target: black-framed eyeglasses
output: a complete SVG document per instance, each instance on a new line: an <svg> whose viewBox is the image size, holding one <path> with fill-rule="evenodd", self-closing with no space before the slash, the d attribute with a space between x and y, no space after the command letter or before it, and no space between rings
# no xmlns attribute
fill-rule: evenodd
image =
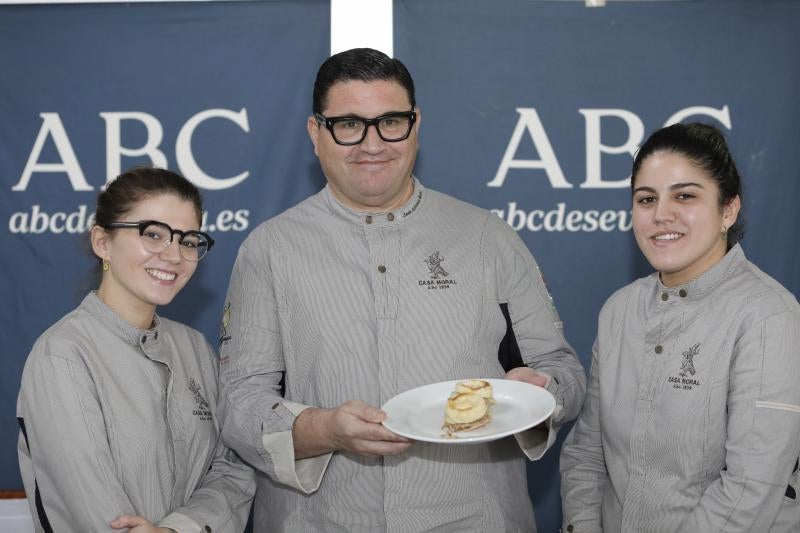
<svg viewBox="0 0 800 533"><path fill-rule="evenodd" d="M369 126L375 126L379 136L385 142L398 142L407 139L416 120L417 114L414 110L388 113L371 119L353 116L326 117L319 113L315 113L315 117L319 124L324 125L330 132L335 142L340 145L348 146L357 145L365 139Z"/></svg>
<svg viewBox="0 0 800 533"><path fill-rule="evenodd" d="M184 231L171 228L168 224L153 220L146 220L135 222L114 222L102 227L107 229L134 228L138 229L142 244L148 252L156 254L163 252L173 241L174 235L178 235L178 247L182 258L188 261L196 262L201 260L213 246L214 241L207 233L194 230Z"/></svg>

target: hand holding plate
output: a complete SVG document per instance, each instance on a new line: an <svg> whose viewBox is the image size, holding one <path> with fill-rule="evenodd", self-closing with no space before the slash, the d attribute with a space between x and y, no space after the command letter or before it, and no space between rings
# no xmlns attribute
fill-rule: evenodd
<svg viewBox="0 0 800 533"><path fill-rule="evenodd" d="M549 378L545 374L539 373L528 367L524 366L515 368L506 373L505 379L524 382L541 387L546 387Z"/></svg>

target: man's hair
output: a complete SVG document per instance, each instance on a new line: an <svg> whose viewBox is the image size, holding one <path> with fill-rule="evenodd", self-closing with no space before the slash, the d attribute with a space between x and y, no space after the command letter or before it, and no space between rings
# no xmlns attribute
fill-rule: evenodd
<svg viewBox="0 0 800 533"><path fill-rule="evenodd" d="M411 106L415 108L415 93L413 80L408 70L401 61L394 59L379 51L369 48L356 48L333 55L322 64L317 74L314 86L313 97L313 113L321 113L326 106L329 89L336 83L356 80L365 82L380 81L390 81L397 82L406 90Z"/></svg>

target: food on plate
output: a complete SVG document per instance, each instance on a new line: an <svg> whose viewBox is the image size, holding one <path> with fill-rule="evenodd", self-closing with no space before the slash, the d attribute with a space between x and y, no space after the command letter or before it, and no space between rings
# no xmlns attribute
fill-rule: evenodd
<svg viewBox="0 0 800 533"><path fill-rule="evenodd" d="M490 419L489 407L494 403L492 387L490 383L484 380L470 379L458 382L454 390L448 399L445 411L445 420L443 428L449 436L457 432L471 431L484 426L489 423Z"/></svg>
<svg viewBox="0 0 800 533"><path fill-rule="evenodd" d="M468 392L472 392L477 394L486 400L489 405L494 404L492 384L485 380L475 379L468 379L458 382L456 385L455 392L463 393Z"/></svg>

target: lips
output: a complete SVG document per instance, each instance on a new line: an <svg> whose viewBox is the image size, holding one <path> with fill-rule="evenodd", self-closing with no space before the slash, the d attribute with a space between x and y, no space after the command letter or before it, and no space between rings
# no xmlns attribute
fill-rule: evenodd
<svg viewBox="0 0 800 533"><path fill-rule="evenodd" d="M354 161L353 163L357 165L371 166L374 165L381 165L389 163L389 160L361 160L359 161Z"/></svg>

